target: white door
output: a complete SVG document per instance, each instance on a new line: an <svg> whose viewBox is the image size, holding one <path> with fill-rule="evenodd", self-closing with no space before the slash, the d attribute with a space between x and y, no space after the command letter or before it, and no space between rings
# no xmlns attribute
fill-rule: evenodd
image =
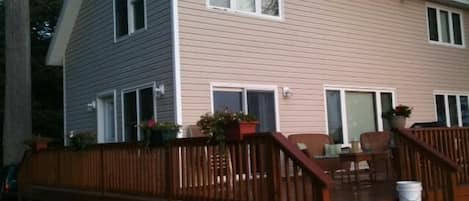
<svg viewBox="0 0 469 201"><path fill-rule="evenodd" d="M114 97L112 96L105 96L107 97L102 97L98 99L98 142L101 143L105 143L116 142L115 123L115 108Z"/></svg>

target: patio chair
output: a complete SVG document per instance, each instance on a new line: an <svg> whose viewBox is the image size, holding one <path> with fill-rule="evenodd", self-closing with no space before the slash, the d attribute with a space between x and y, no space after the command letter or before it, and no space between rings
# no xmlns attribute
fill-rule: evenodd
<svg viewBox="0 0 469 201"><path fill-rule="evenodd" d="M391 137L390 133L386 132L367 132L360 135L360 144L364 152L387 153L387 154L377 156L373 157L373 161L367 161L368 165L370 168L370 172L372 175L373 180L376 180L376 173L384 169L386 174L386 178L389 178L389 175L391 167L391 151L389 146Z"/></svg>
<svg viewBox="0 0 469 201"><path fill-rule="evenodd" d="M305 146L306 149L302 150L308 157L314 160L314 156L322 156L326 155L325 148L325 144L333 144L333 140L328 135L322 134L293 134L288 136L289 141L297 146L302 145L300 146ZM340 160L337 158L331 158L327 159L315 160L321 168L326 171L334 178L334 173L338 170L344 169L340 163Z"/></svg>

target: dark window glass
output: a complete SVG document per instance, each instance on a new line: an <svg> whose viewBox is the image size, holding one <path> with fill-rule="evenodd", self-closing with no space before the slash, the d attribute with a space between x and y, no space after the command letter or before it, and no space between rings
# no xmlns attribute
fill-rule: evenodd
<svg viewBox="0 0 469 201"><path fill-rule="evenodd" d="M454 34L454 43L460 45L462 45L462 39L461 26L461 22L460 15L456 13L452 13L453 30Z"/></svg>
<svg viewBox="0 0 469 201"><path fill-rule="evenodd" d="M390 93L381 93L381 103L382 113L385 114L389 112L393 109L393 105L392 94ZM388 119L384 119L383 117L383 130L386 131L390 131L391 129L390 123Z"/></svg>
<svg viewBox="0 0 469 201"><path fill-rule="evenodd" d="M136 92L130 92L124 94L124 111L125 141L128 142L133 142L137 141L138 137L137 126L137 111L136 96Z"/></svg>
<svg viewBox="0 0 469 201"><path fill-rule="evenodd" d="M442 95L436 95L435 98L436 104L437 116L437 120L440 126L441 125L447 125L446 118L445 101L444 96Z"/></svg>
<svg viewBox="0 0 469 201"><path fill-rule="evenodd" d="M214 111L222 111L227 110L233 112L238 112L243 111L242 102L242 94L241 92L221 91L214 91L213 94L214 107Z"/></svg>
<svg viewBox="0 0 469 201"><path fill-rule="evenodd" d="M338 91L327 90L326 92L327 106L327 111L328 131L329 135L333 138L334 142L335 143L339 144L343 144L343 131L342 122L341 105L341 101L340 92Z"/></svg>
<svg viewBox="0 0 469 201"><path fill-rule="evenodd" d="M264 14L274 16L279 16L279 0L262 0L262 14Z"/></svg>
<svg viewBox="0 0 469 201"><path fill-rule="evenodd" d="M468 127L469 125L469 106L468 97L466 96L460 96L460 104L461 110L462 122L464 127Z"/></svg>
<svg viewBox="0 0 469 201"><path fill-rule="evenodd" d="M455 127L459 126L458 121L458 116L457 101L456 96L448 96L449 111L450 115L450 125L451 127Z"/></svg>
<svg viewBox="0 0 469 201"><path fill-rule="evenodd" d="M257 131L260 132L276 132L275 104L274 92L258 91L248 91L247 94L248 109L248 113L254 116L258 119L259 123Z"/></svg>
<svg viewBox="0 0 469 201"><path fill-rule="evenodd" d="M147 88L145 89L141 89L139 93L140 97L140 120L141 122L149 120L154 118L154 109L153 92L153 88Z"/></svg>
<svg viewBox="0 0 469 201"><path fill-rule="evenodd" d="M134 22L135 30L137 30L145 27L145 9L144 0L132 0L133 10L134 18Z"/></svg>
<svg viewBox="0 0 469 201"><path fill-rule="evenodd" d="M127 0L115 0L115 11L116 17L115 21L116 31L117 32L116 35L119 36L127 35L128 33L128 15L127 4Z"/></svg>
<svg viewBox="0 0 469 201"><path fill-rule="evenodd" d="M438 33L437 16L436 9L432 8L428 8L428 22L429 34L430 40L434 41L438 41Z"/></svg>

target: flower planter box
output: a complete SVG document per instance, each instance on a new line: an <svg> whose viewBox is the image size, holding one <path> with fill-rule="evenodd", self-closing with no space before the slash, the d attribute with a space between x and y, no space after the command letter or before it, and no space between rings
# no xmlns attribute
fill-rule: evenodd
<svg viewBox="0 0 469 201"><path fill-rule="evenodd" d="M245 136L250 135L252 135L256 133L257 125L260 123L256 121L257 122L242 122L236 123L226 129L226 140L229 141L239 141L243 140Z"/></svg>
<svg viewBox="0 0 469 201"><path fill-rule="evenodd" d="M392 120L392 127L395 129L400 129L405 128L406 124L406 117L402 116L395 116Z"/></svg>
<svg viewBox="0 0 469 201"><path fill-rule="evenodd" d="M158 131L154 131L150 134L149 139L150 145L163 145L177 138L177 131L168 131L164 132Z"/></svg>

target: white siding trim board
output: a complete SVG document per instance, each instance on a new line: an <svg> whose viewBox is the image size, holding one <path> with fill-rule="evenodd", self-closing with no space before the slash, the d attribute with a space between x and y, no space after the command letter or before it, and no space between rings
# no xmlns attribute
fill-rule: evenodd
<svg viewBox="0 0 469 201"><path fill-rule="evenodd" d="M96 111L97 119L97 133L98 143L103 143L102 141L100 142L100 133L102 133L104 129L102 124L101 126L100 124L100 120L102 117L102 110L99 99L107 96L111 96L113 97L114 107L114 132L115 130L114 137L114 142L118 142L118 132L117 103L117 90L113 89L114 90L109 90L102 92L98 93L96 96L96 101L97 107ZM103 142L106 143L110 143L108 142Z"/></svg>
<svg viewBox="0 0 469 201"><path fill-rule="evenodd" d="M180 44L179 25L178 0L171 0L171 10L172 24L172 28L173 56L172 54L173 60L173 71L174 93L173 100L174 98L175 122L180 125L183 125L182 107L181 80L181 72L180 49ZM178 135L181 136L181 131Z"/></svg>

